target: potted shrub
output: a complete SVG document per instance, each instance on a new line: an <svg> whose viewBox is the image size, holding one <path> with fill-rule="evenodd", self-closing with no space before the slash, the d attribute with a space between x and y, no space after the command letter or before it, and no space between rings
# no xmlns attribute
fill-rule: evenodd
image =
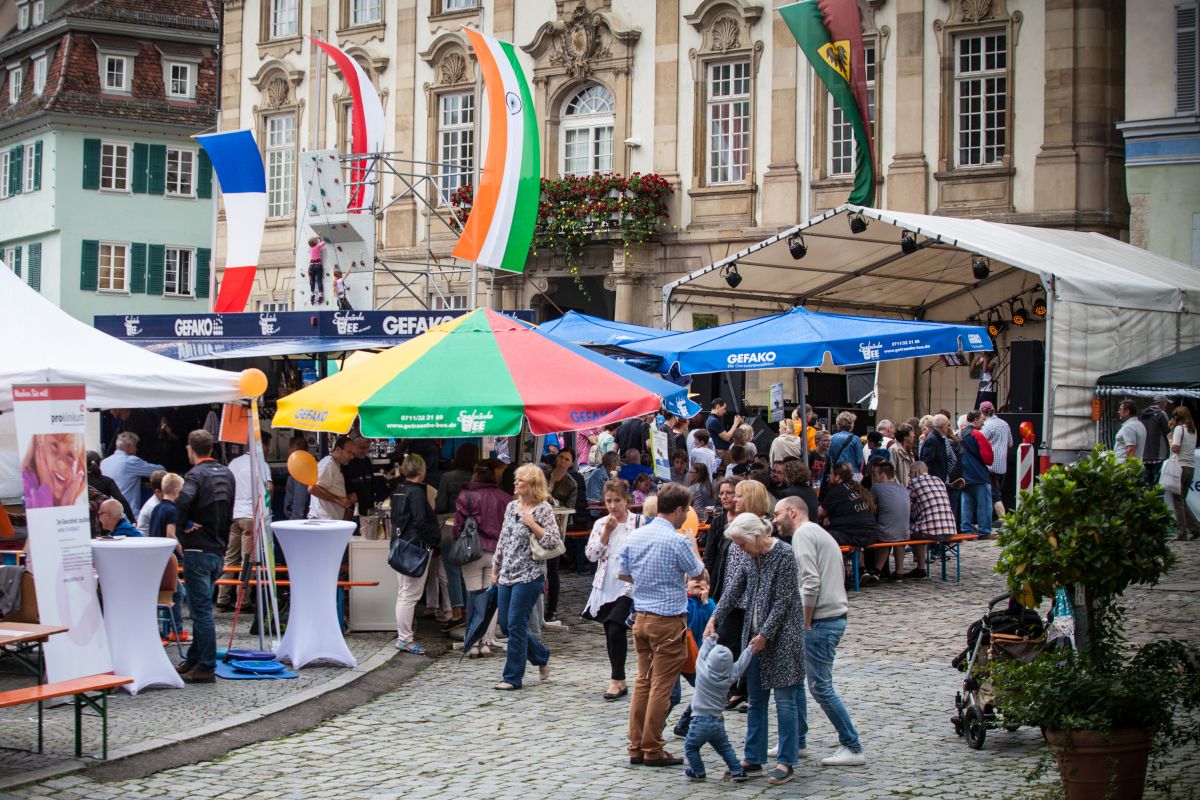
<svg viewBox="0 0 1200 800"><path fill-rule="evenodd" d="M1006 724L1040 726L1059 768L1067 798L1141 798L1145 786L1148 758L1158 766L1176 746L1200 742L1200 663L1196 646L1180 641L1158 641L1131 648L1125 637L1122 593L1132 584L1154 585L1176 560L1168 544L1175 526L1158 488L1144 485L1140 460L1118 461L1113 453L1099 446L1076 464L1053 467L1006 517L998 537L1002 552L995 569L1006 576L1009 588L1026 606L1035 608L1061 586L1074 591L1076 649L1050 649L1030 663L994 664L990 674Z"/></svg>

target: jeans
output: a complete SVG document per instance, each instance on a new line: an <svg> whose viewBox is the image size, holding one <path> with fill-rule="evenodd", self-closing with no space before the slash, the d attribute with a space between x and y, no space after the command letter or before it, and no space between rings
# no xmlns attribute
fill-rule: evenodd
<svg viewBox="0 0 1200 800"><path fill-rule="evenodd" d="M773 689L762 686L759 655L755 655L751 660L747 672L748 697L749 703L744 753L746 763L763 764L767 761L768 721L770 696L774 690L779 742L777 764L794 765L798 763L799 747L803 745L800 735L801 728L799 708L803 703L803 699L798 702L797 697L803 698L803 687L799 685Z"/></svg>
<svg viewBox="0 0 1200 800"><path fill-rule="evenodd" d="M993 510L990 483L968 484L963 488L961 495L961 517L960 530L964 533L971 533L976 531L981 535L988 535L992 532L991 523Z"/></svg>
<svg viewBox="0 0 1200 800"><path fill-rule="evenodd" d="M725 762L731 775L742 775L744 771L728 738L722 718L706 715L693 717L684 744L685 756L694 776L701 777L706 774L700 751L704 744L711 744L716 752Z"/></svg>
<svg viewBox="0 0 1200 800"><path fill-rule="evenodd" d="M521 687L527 662L539 667L548 664L550 651L529 629L530 614L541 595L544 583L543 577L533 581L509 585L500 584L498 588L498 613L502 628L508 633L507 653L503 673L504 681L516 687Z"/></svg>
<svg viewBox="0 0 1200 800"><path fill-rule="evenodd" d="M322 262L310 262L308 268L308 272L310 295L319 298L323 302L324 287L323 283L324 277L324 268Z"/></svg>
<svg viewBox="0 0 1200 800"><path fill-rule="evenodd" d="M464 582L462 565L453 564L443 555L439 560L439 567L446 581L451 608L463 608L465 599Z"/></svg>
<svg viewBox="0 0 1200 800"><path fill-rule="evenodd" d="M843 617L813 621L812 629L805 632L805 660L806 676L810 692L838 733L840 744L856 753L863 751L858 734L847 711L833 688L832 672L837 646L847 626L847 619Z"/></svg>
<svg viewBox="0 0 1200 800"><path fill-rule="evenodd" d="M200 671L211 671L215 669L216 647L216 633L213 615L212 598L215 581L221 578L224 564L222 555L196 550L185 551L184 566L184 580L188 589L187 594L193 626L192 641L184 660Z"/></svg>

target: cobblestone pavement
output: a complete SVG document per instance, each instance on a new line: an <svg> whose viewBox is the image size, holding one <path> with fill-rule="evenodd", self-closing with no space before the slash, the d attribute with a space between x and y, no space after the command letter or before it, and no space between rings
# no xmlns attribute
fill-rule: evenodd
<svg viewBox="0 0 1200 800"><path fill-rule="evenodd" d="M150 688L133 697L120 689L109 697L109 740L110 756L196 735L213 728L236 724L238 716L260 713L288 702L289 698L318 691L347 679L350 670L338 665L323 662L297 670L298 678L285 680L219 680L214 685L188 686L183 689ZM0 729L4 730L0 762L0 781L29 772L57 767L68 768L77 763L73 756L74 729L72 704L66 704L45 710L45 753L31 752L37 744L37 706L21 706L0 710ZM389 646L393 636L387 632L348 634L347 643L363 670L379 652L391 657L396 652ZM84 719L84 753L99 753L101 742L99 720ZM28 674L11 672L0 675L0 690L30 685ZM217 614L218 643L222 648L229 642L232 613ZM258 648L258 637L244 635L250 625L243 615L234 647ZM173 664L180 660L174 644L167 651Z"/></svg>
<svg viewBox="0 0 1200 800"><path fill-rule="evenodd" d="M973 751L955 735L948 721L961 677L948 663L965 644L965 630L1003 586L991 570L997 551L993 542L965 546L963 582L913 581L871 588L853 597L849 628L835 667L835 683L861 732L869 761L865 768L825 768L812 759L802 763L792 784L772 788L761 779L737 786L712 780L723 771L711 750L705 750L710 780L703 784L688 782L680 769L629 767L624 751L627 704L601 701L608 668L599 628L583 621L546 637L553 651L551 680L540 684L535 673L521 692L493 692L502 665L498 658L458 663L457 655L442 657L394 691L303 733L242 748L223 758L121 782L99 783L80 773L19 789L19 797L91 798L238 797L406 798L653 797L657 800L780 797L860 799L894 797L1030 797L1022 777L1043 751L1038 731L990 732L983 751ZM1184 558L1161 587L1130 592L1130 623L1138 638L1170 634L1200 640L1200 543L1174 544ZM810 699L809 749L819 757L837 742L832 728ZM1172 769L1179 789L1200 783L1200 753L1181 752ZM586 596L588 578L564 574L565 611L576 612ZM740 744L746 717L732 712L727 718L731 740ZM680 741L667 746L679 754Z"/></svg>

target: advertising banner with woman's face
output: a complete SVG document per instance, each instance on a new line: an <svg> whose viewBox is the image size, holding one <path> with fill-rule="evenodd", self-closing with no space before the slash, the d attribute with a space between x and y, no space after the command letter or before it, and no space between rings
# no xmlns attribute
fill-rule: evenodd
<svg viewBox="0 0 1200 800"><path fill-rule="evenodd" d="M13 385L14 415L28 528L28 556L34 578L41 624L66 627L68 632L49 637L44 647L48 680L52 682L112 671L112 666L96 591L91 551L85 437L86 410L84 385Z"/></svg>

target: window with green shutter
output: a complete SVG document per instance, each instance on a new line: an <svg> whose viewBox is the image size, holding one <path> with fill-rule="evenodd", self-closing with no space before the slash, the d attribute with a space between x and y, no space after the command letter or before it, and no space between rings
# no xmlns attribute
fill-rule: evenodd
<svg viewBox="0 0 1200 800"><path fill-rule="evenodd" d="M10 149L9 154L9 170L8 191L9 197L18 194L22 191L24 145L17 145Z"/></svg>
<svg viewBox="0 0 1200 800"><path fill-rule="evenodd" d="M96 291L98 287L99 240L84 240L82 244L80 289L84 291Z"/></svg>
<svg viewBox="0 0 1200 800"><path fill-rule="evenodd" d="M150 295L162 295L164 288L165 246L152 244L147 246L147 278L146 293Z"/></svg>
<svg viewBox="0 0 1200 800"><path fill-rule="evenodd" d="M85 139L83 143L83 164L82 189L98 190L100 185L101 149L101 139Z"/></svg>
<svg viewBox="0 0 1200 800"><path fill-rule="evenodd" d="M212 187L213 171L211 162L205 150L201 149L198 154L198 163L196 185L196 197L204 199L210 199L213 195Z"/></svg>
<svg viewBox="0 0 1200 800"><path fill-rule="evenodd" d="M131 248L131 266L130 289L131 293L147 293L147 245L143 243L132 243Z"/></svg>
<svg viewBox="0 0 1200 800"><path fill-rule="evenodd" d="M35 290L40 292L41 288L40 273L41 255L42 243L32 243L28 245L28 285Z"/></svg>
<svg viewBox="0 0 1200 800"><path fill-rule="evenodd" d="M206 298L210 296L210 280L211 258L211 250L207 248L198 248L196 251L196 267L195 296L199 298Z"/></svg>
<svg viewBox="0 0 1200 800"><path fill-rule="evenodd" d="M133 148L133 167L131 188L133 193L146 193L148 181L148 157L149 145L142 143L134 143Z"/></svg>
<svg viewBox="0 0 1200 800"><path fill-rule="evenodd" d="M41 189L41 185L43 156L43 144L42 140L36 140L34 144L33 190L37 191Z"/></svg>
<svg viewBox="0 0 1200 800"><path fill-rule="evenodd" d="M21 248L18 244L8 251L8 264L18 278L22 273L22 253Z"/></svg>
<svg viewBox="0 0 1200 800"><path fill-rule="evenodd" d="M147 190L149 194L163 195L165 191L166 179L166 145L150 145L148 152L148 175Z"/></svg>

